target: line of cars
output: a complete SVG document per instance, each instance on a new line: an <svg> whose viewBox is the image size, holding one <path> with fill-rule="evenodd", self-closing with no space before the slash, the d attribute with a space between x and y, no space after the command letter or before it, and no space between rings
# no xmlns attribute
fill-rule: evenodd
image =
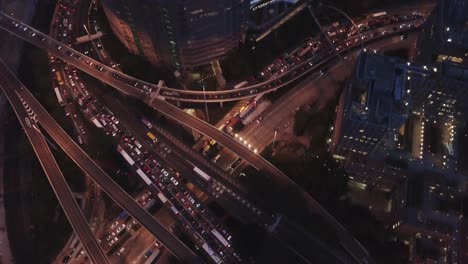
<svg viewBox="0 0 468 264"><path fill-rule="evenodd" d="M127 139L127 146L131 145L134 155L140 155L145 154L140 150L143 145L133 138L132 139L130 134L120 127L118 119L106 108L87 94L80 93L76 99L79 103L84 114L96 127L104 130L108 135L112 134L113 138L117 141L120 139L124 140ZM187 189L178 191L174 186L180 186L177 188L183 188L176 178L173 176L168 179L162 179L159 186L171 190L165 194L170 197L178 194L178 199L174 199L183 205L176 204L178 213L183 216L186 223L185 226L194 229L191 225L196 225L199 230L205 232L204 227L197 222L203 220L202 214L207 212L202 204L196 201L193 195L189 194ZM122 230L122 225L109 234L105 239L107 247L112 247L118 243L119 239L119 235ZM149 168L144 166L140 160L140 165L143 169L137 169L137 174L145 175L145 173L149 173ZM152 134L148 134L149 138L150 136L155 144L157 140ZM217 249L219 246L214 243L210 247ZM213 224L205 219L205 224ZM185 198L180 196L181 192L185 194ZM167 147L163 146L166 151L170 151ZM210 217L210 220L214 221L214 217ZM173 187L168 187L169 184L173 184ZM68 56L76 54L70 53ZM162 169L162 171L167 173L167 171Z"/></svg>
<svg viewBox="0 0 468 264"><path fill-rule="evenodd" d="M143 147L139 141L130 136L123 136L118 148L121 155L143 180L153 192L170 211L173 215L196 241L202 248L206 242L205 247L212 249L221 256L210 256L213 258L220 259L231 254L237 259L237 254L230 249L230 245L222 242L227 240L212 239L217 237L211 232L220 226L211 214L189 189L185 187L184 180L179 173L171 169L168 170L149 153ZM230 238L230 235L225 239Z"/></svg>
<svg viewBox="0 0 468 264"><path fill-rule="evenodd" d="M65 114L71 118L77 139L79 144L84 144L86 141L86 132L83 121L74 100L78 99L77 101L79 106L82 107L85 102L85 97L88 97L89 100L93 100L84 88L84 85L79 78L76 68L65 63L60 60L50 56L50 63L53 79L57 84L54 90L60 105L64 108ZM71 46L73 33L71 20L75 19L76 13L75 8L60 1L57 5L56 9L50 28L50 36L55 38L64 45Z"/></svg>
<svg viewBox="0 0 468 264"><path fill-rule="evenodd" d="M321 37L314 37L306 40L306 42L292 52L276 60L257 75L248 79L250 80L236 84L235 89L239 89L247 85L251 85L266 81L272 81L265 88L273 87L283 82L280 77L287 73L295 76L302 72L307 71L318 64L322 59L334 53L332 50ZM375 38L380 34L384 35L385 31L368 34L370 30L383 26L399 23L404 23L392 28L394 32L403 29L413 28L415 26L410 22L420 19L420 15L401 16L397 15L387 15L386 13L376 17L370 17L365 19L360 22L358 27L362 35L363 39ZM331 40L335 45L338 52L343 51L345 46L347 48L360 44L359 36L353 26L348 23L338 27L338 25L327 27L327 33ZM243 110L236 113L228 113L233 116L217 129L232 135L236 132L242 129L241 121L256 111L250 111L254 108L252 102L259 102L261 97L249 101ZM208 138L200 151L215 162L220 158L220 152L223 148L218 146L217 142L209 139ZM377 26L371 24L376 20L383 21ZM319 73L322 75L326 72L327 68L322 68ZM258 124L263 118L261 115L256 120ZM229 169L234 170L236 166L230 165ZM260 86L255 92L262 89ZM369 22L372 26L367 26ZM239 96L243 93L239 91Z"/></svg>
<svg viewBox="0 0 468 264"><path fill-rule="evenodd" d="M64 66L62 61L58 60L51 56L51 65L54 79L59 83L61 90L56 89L58 99L61 105L68 106L73 103L72 98L76 101L85 115L99 128L104 128L106 134L114 136L119 132L117 125L119 122L108 109L97 104L94 99L87 91L78 76L75 68L66 64ZM68 21L73 19L70 15L75 13L66 12L64 15L64 10L70 10L73 8L58 2L58 7L54 21L59 23L51 25L51 33L61 41L65 45L71 46L73 33L70 27L66 25ZM100 239L106 243L100 243L104 248L111 249L116 245L123 240L124 229L130 230L132 226L139 226L134 220L126 224L122 223L117 227L115 222L110 226L112 228L107 237ZM143 206L154 204L154 199L152 199L148 192L147 196L152 200L143 200L140 204ZM81 60L80 56L67 51L67 55L71 56L75 56L76 59ZM69 83L72 87L61 87L65 82ZM70 117L70 112L67 107L63 107L66 113ZM81 132L86 133L82 126L78 126ZM77 141L81 144L83 143L79 135ZM62 99L62 91L66 102ZM63 75L58 71L63 69ZM76 113L71 115L76 117ZM69 36L64 39L63 36ZM84 52L90 54L87 50Z"/></svg>
<svg viewBox="0 0 468 264"><path fill-rule="evenodd" d="M126 211L122 211L118 216L114 218L98 236L98 241L105 250L108 255L116 253L119 257L125 251L124 244L132 235L137 233L130 231L137 231L141 226L137 221L130 216L128 214ZM146 191L141 194L137 196L135 200L144 208L149 211L156 203L156 200L151 196L150 192ZM159 242L158 247L162 246Z"/></svg>
<svg viewBox="0 0 468 264"><path fill-rule="evenodd" d="M279 75L277 78L270 82L265 83L261 83L250 87L245 87L237 90L233 93L226 91L226 93L220 94L214 94L207 91L205 95L198 92L188 91L182 91L176 92L163 89L163 94L168 92L172 97L182 97L189 99L204 99L206 94L206 99L213 99L229 97L246 96L250 95L253 91L256 92L260 92L266 90L276 89L280 87L282 83L289 83L290 80L294 79L294 75L299 74L303 71L308 70L303 67L298 67ZM139 80L135 79L128 79L129 82L123 81L125 83L132 86L135 86L147 92L152 89L157 87L155 85L139 83ZM408 22L413 18L417 19L419 16L406 16L406 22ZM125 77L125 81L126 80L131 77ZM398 21L403 21L403 18ZM144 84L148 87L143 87ZM365 32L363 29L361 33ZM105 67L104 69L106 72L107 70ZM120 74L116 74L117 77ZM120 77L124 77L123 75Z"/></svg>
<svg viewBox="0 0 468 264"><path fill-rule="evenodd" d="M176 182L178 183L177 180L176 181L174 177L170 178L170 180L173 184L177 186L178 184L176 184ZM118 131L115 133L117 135L117 134L119 131ZM141 154L141 152L140 153L137 153L138 155ZM114 131L116 131L115 128ZM115 123L115 122L114 122ZM107 127L107 126L106 127ZM135 152L136 152L136 151ZM173 179L174 179L174 180ZM175 181L174 180L175 180ZM183 202L182 202L183 203ZM190 212L189 212L190 213Z"/></svg>

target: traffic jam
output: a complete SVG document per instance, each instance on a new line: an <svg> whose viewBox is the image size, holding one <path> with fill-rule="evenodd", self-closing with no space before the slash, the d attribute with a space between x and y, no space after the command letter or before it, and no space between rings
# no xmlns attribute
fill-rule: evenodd
<svg viewBox="0 0 468 264"><path fill-rule="evenodd" d="M163 154L172 152L163 142L159 142L154 134L149 131L146 134L153 144L153 150L148 150L129 132L122 125L112 112L93 97L79 77L78 73L74 67L65 63L51 56L51 71L55 86L54 90L60 105L64 106L77 102L84 117L97 128L101 130L117 144L117 150L128 164L128 168L136 174L147 186L150 191L137 201L148 210L154 204L156 196L160 203L167 207L179 224L199 247L216 263L226 262L231 263L239 263L241 260L231 247L231 242L232 237L195 195L192 191L187 188L185 180L172 168L163 165L150 153L157 149ZM127 215L121 215L115 221L108 226L105 233L99 237L99 242L106 251L111 253L120 252L121 248L116 250L128 237L128 231L140 226ZM58 39L66 45L72 46L72 29L67 22L72 19L75 12L72 6L61 3L53 21ZM76 118L75 114L69 114L68 108L64 107L66 114L72 118ZM84 144L78 134L77 143ZM64 69L63 74L57 74L59 68ZM143 118L144 123L147 127L150 121ZM85 53L92 54L92 50L86 50ZM199 176L206 181L208 176ZM85 129L80 127L80 131Z"/></svg>
<svg viewBox="0 0 468 264"><path fill-rule="evenodd" d="M191 191L185 187L184 179L173 169L163 165L139 142L120 124L117 118L111 111L101 104L86 90L86 86L80 80L79 75L74 67L67 65L53 57L50 57L51 67L51 73L54 78L54 91L60 104L67 106L68 102L75 101L79 104L79 108L87 120L110 136L118 145L117 149L133 171L142 179L154 196L158 198L173 214L195 243L200 246L213 261L217 263L225 261L241 262L240 258L231 247L231 236L216 220L213 216L197 199ZM325 44L323 40L318 42L310 42L309 46L314 47L304 51L304 49L292 54L293 60L288 56L281 60L281 67L269 67L271 76L269 81L257 84L255 89L245 88L239 90L239 96L246 92L250 94L273 87L279 86L287 82L280 78L284 76L299 76L309 71L317 65L311 60L319 60L335 52L329 48L319 49ZM74 7L64 4L60 4L60 8L53 20L53 27L56 31L56 36L64 45L71 46L73 29L68 22L76 13ZM394 33L415 26L409 22L421 18L417 15L400 17L383 14L375 18L382 22L374 27L399 23L401 24L393 28ZM349 48L357 45L357 41L352 40L362 36L354 35L349 26L345 26L349 34L333 34L327 33L329 38L335 38L337 44L345 45ZM87 134L83 126L74 121L78 143L85 144L80 135ZM151 91L151 87L143 87L138 83L130 79L135 87L140 88L146 91ZM207 179L208 175L194 166L194 170L202 178ZM66 115L77 118L76 113L71 113L69 106L65 108ZM164 144L158 142L154 135L147 134L155 145ZM373 28L368 25L358 28L362 33ZM119 243L113 239L109 243L110 247ZM31 31L31 37L42 37ZM70 52L69 56L74 56L79 60L78 55ZM159 148L170 152L166 145ZM24 27L26 32L28 28L22 25L13 25L17 27ZM335 49L340 52L344 49L339 46ZM273 73L274 69L279 70L281 74ZM57 71L61 64L63 71ZM389 34L385 31L381 31L382 35ZM339 26L336 31L344 31ZM256 77L260 81L264 77ZM102 67L100 71L106 70ZM369 39L373 37L363 37ZM256 102L251 102L253 106Z"/></svg>

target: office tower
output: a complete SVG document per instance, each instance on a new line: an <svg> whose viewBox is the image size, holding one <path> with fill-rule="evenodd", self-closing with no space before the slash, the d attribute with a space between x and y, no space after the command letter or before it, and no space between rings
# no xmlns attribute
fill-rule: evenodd
<svg viewBox="0 0 468 264"><path fill-rule="evenodd" d="M454 65L468 67L468 0L438 0L436 8L434 9L426 22L419 40L419 53L415 60L419 63L430 65L436 63L446 62ZM465 68L465 80L468 80L468 75Z"/></svg>
<svg viewBox="0 0 468 264"><path fill-rule="evenodd" d="M344 161L345 167L350 168L357 164L364 164L371 153L375 151L378 145L394 145L393 141L398 134L399 130L407 119L409 108L409 94L405 87L407 65L397 59L375 54L363 53L358 60L354 78L345 87L337 109L337 115L330 144L330 149L334 157Z"/></svg>
<svg viewBox="0 0 468 264"><path fill-rule="evenodd" d="M224 57L239 45L243 38L249 9L249 2L244 0L118 0L102 0L104 10L114 33L130 52L144 57L154 64L158 64L185 70L204 65Z"/></svg>

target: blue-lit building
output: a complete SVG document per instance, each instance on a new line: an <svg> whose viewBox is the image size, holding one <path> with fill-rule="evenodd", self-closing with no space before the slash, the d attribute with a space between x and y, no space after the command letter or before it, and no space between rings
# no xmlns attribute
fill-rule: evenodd
<svg viewBox="0 0 468 264"><path fill-rule="evenodd" d="M411 263L425 263L429 261L440 263L468 263L468 223L465 219L461 202L468 194L468 179L465 174L467 160L460 152L467 146L460 146L459 141L463 140L460 130L468 137L467 119L468 101L468 0L440 0L438 6L432 12L419 39L419 51L413 63L376 54L364 54L358 60L353 78L349 81L340 98L330 142L330 152L349 174L350 197L352 201L368 208L408 245Z"/></svg>
<svg viewBox="0 0 468 264"><path fill-rule="evenodd" d="M159 64L185 70L200 66L206 65L213 61L223 58L231 51L236 48L243 39L249 8L249 1L244 0L123 0L103 0L102 5L114 33L130 52L144 57L154 64Z"/></svg>
<svg viewBox="0 0 468 264"><path fill-rule="evenodd" d="M429 65L445 62L457 66L463 66L465 69L468 65L468 0L437 0L437 7L433 10L426 23L423 29L423 34L421 34L419 41L419 53L416 59L418 63ZM468 74L465 70L465 80L468 80Z"/></svg>
<svg viewBox="0 0 468 264"><path fill-rule="evenodd" d="M394 145L394 140L407 119L410 107L410 97L405 84L407 80L407 65L399 59L387 57L378 54L362 53L356 65L355 76L346 86L341 96L337 111L337 117L334 126L330 144L330 151L337 159L342 160L346 168L350 169L356 166L360 167L364 166L370 156L379 146Z"/></svg>
<svg viewBox="0 0 468 264"><path fill-rule="evenodd" d="M366 53L361 55L356 64L354 76L345 87L336 110L336 118L331 135L330 150L335 159L340 162L349 175L350 196L353 202L365 206L409 245L411 262L434 260L443 263L453 263L460 259L466 239L461 234L464 224L460 199L467 190L467 178L456 170L457 150L454 143L456 128L459 120L466 118L462 113L468 102L468 83L447 76L439 70L440 65L428 66L421 66L398 59L377 54Z"/></svg>

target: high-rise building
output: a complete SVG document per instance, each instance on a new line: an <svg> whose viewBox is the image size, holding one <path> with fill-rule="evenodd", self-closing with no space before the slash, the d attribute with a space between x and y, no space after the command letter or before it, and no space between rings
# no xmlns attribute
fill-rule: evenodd
<svg viewBox="0 0 468 264"><path fill-rule="evenodd" d="M418 63L430 65L436 63L440 63L444 62L458 66L468 66L468 0L438 0L437 8L434 9L426 22L419 40L419 53L416 59ZM468 71L466 71L465 80L468 80Z"/></svg>
<svg viewBox="0 0 468 264"><path fill-rule="evenodd" d="M198 66L206 65L213 61L223 58L242 41L249 9L249 1L245 0L103 0L102 5L114 33L130 52L144 57L154 64L160 64L180 69L191 69Z"/></svg>
<svg viewBox="0 0 468 264"><path fill-rule="evenodd" d="M456 131L459 126L463 126L468 110L468 83L441 70L442 64L435 64L431 66L421 66L395 58L388 57L377 54L362 54L357 63L355 76L344 89L337 107L337 115L330 144L330 151L337 159L342 161L348 170L354 168L358 171L366 171L361 167L372 168L366 165L371 153L375 154L381 151L385 156L394 151L401 151L411 153L412 158L422 159L427 158L440 167L449 167L457 155L456 142ZM379 155L371 155L375 159Z"/></svg>
<svg viewBox="0 0 468 264"><path fill-rule="evenodd" d="M378 144L382 144L385 138L394 139L393 133L398 135L398 131L407 119L409 108L409 94L405 87L407 76L406 65L400 60L376 54L363 53L359 58L356 67L355 78L346 85L337 108L337 117L335 122L330 146L332 154L345 161L346 167L351 167L355 164L363 164L374 150Z"/></svg>
<svg viewBox="0 0 468 264"><path fill-rule="evenodd" d="M330 153L338 160L349 175L350 196L353 202L369 208L371 212L391 228L409 245L411 261L417 263L429 260L438 261L442 263L454 263L460 260L467 237L461 233L465 225L460 199L466 194L468 179L456 169L457 157L457 146L454 142L457 125L465 123L466 115L461 115L468 107L468 84L439 70L441 64L435 64L428 67L381 55L365 53L359 57L353 78L347 84L341 96L337 109L330 142Z"/></svg>

